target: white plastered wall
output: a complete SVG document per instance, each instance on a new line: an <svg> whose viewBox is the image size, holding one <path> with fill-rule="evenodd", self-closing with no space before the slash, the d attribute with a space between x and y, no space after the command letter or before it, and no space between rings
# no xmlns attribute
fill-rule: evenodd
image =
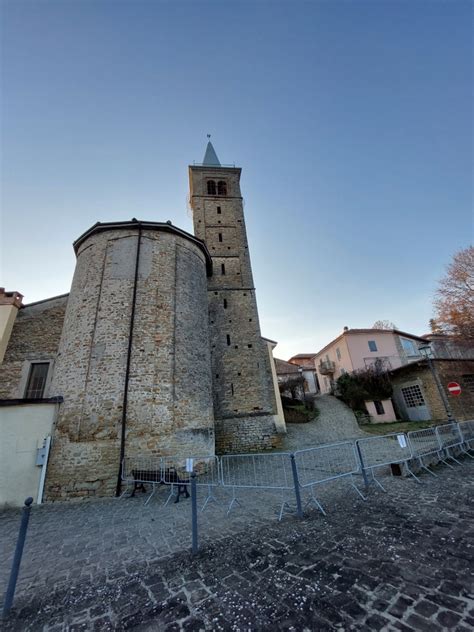
<svg viewBox="0 0 474 632"><path fill-rule="evenodd" d="M37 502L39 480L42 467L36 465L37 449L42 447L44 439L51 434L56 415L58 403L2 406L0 410L0 506L21 506L29 495Z"/></svg>
<svg viewBox="0 0 474 632"><path fill-rule="evenodd" d="M277 344L264 338L263 340L267 345L268 354L269 353L273 384L277 408L277 414L273 416L276 430L280 434L286 434L287 431L286 426L279 388L274 358L273 357L273 350L276 345Z"/></svg>

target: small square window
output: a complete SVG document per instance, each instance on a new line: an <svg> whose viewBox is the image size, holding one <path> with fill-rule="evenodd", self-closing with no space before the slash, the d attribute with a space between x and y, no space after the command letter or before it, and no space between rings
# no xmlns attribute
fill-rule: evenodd
<svg viewBox="0 0 474 632"><path fill-rule="evenodd" d="M412 386L402 387L401 391L407 407L411 408L426 405L419 385L416 384Z"/></svg>
<svg viewBox="0 0 474 632"><path fill-rule="evenodd" d="M376 352L377 350L377 346L375 341L371 340L368 341L369 350L372 352Z"/></svg>

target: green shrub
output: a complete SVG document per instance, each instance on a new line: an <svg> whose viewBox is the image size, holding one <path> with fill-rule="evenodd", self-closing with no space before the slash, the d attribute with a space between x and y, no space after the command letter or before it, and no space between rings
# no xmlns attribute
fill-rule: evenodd
<svg viewBox="0 0 474 632"><path fill-rule="evenodd" d="M368 368L368 369L356 371L351 374L345 374L339 377L337 381L337 393L339 398L347 404L354 410L365 411L365 401L370 400L380 400L389 399L393 393L393 389L387 372L381 371L374 368Z"/></svg>

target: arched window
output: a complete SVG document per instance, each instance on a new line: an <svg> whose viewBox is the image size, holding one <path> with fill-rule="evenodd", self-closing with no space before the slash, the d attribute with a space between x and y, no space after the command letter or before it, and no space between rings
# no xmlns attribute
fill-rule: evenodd
<svg viewBox="0 0 474 632"><path fill-rule="evenodd" d="M207 191L208 195L216 195L216 184L214 180L210 180L208 181L207 182Z"/></svg>
<svg viewBox="0 0 474 632"><path fill-rule="evenodd" d="M219 181L217 187L218 195L226 196L227 194L227 185L225 181Z"/></svg>

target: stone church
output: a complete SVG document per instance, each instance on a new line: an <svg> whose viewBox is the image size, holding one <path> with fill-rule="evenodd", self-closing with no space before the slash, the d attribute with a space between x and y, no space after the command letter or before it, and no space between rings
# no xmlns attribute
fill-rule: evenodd
<svg viewBox="0 0 474 632"><path fill-rule="evenodd" d="M190 197L194 226L194 236L169 223L136 220L94 224L73 243L77 261L70 293L23 306L18 292L0 292L0 361L0 397L2 406L49 403L54 405L51 448L43 496L48 499L93 495L110 495L120 490L119 469L124 457L163 455L202 456L216 453L237 453L269 449L277 445L279 432L285 432L271 352L274 344L261 336L240 188L241 168L221 165L210 141L202 164L189 166Z"/></svg>

